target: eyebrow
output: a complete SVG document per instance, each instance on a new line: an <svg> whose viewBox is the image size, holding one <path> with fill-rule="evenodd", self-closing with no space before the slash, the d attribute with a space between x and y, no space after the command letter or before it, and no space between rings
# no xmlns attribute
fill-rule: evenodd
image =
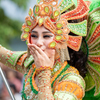
<svg viewBox="0 0 100 100"><path fill-rule="evenodd" d="M49 31L43 31L45 32L41 32L44 33L52 33ZM32 32L37 33L39 32L32 30Z"/></svg>

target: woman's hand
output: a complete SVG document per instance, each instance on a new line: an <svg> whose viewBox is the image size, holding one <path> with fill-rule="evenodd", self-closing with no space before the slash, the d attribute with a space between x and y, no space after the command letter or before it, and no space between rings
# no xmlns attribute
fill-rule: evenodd
<svg viewBox="0 0 100 100"><path fill-rule="evenodd" d="M47 53L48 52L43 51L37 46L34 44L28 44L28 46L30 50L30 52L34 59L36 67L39 68L42 66L47 66L53 68L54 60L55 54L55 50L53 49L49 50L52 51L48 53L51 53L48 55L50 55L48 58Z"/></svg>

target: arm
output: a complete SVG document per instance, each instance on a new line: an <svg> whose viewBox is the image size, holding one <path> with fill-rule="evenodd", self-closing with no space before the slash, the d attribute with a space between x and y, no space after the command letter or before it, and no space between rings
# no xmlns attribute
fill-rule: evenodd
<svg viewBox="0 0 100 100"><path fill-rule="evenodd" d="M0 45L0 62L4 64L12 69L13 69L22 73L25 73L26 71L26 69L23 64L25 59L26 59L27 55L26 56L26 52L15 52L8 50Z"/></svg>
<svg viewBox="0 0 100 100"><path fill-rule="evenodd" d="M54 100L54 99L51 88L51 72L48 68L47 70L47 67L53 68L54 60L55 49L54 51L52 48L50 57L47 56L45 52L43 52L40 48L33 44L30 44L28 45L31 53L34 58L34 62L36 66L36 72L37 70L37 69L41 69L43 65L44 67L45 65L45 69L39 71L38 75L37 73L37 78L38 82L37 83L38 89L38 93L37 97L38 99L36 100Z"/></svg>
<svg viewBox="0 0 100 100"><path fill-rule="evenodd" d="M39 74L38 77L38 90L39 88L38 95L38 100L54 100L54 99L51 88L51 79L50 81L51 77L51 71L49 70L43 70L45 71L41 71L43 72ZM42 98L44 99L41 99Z"/></svg>

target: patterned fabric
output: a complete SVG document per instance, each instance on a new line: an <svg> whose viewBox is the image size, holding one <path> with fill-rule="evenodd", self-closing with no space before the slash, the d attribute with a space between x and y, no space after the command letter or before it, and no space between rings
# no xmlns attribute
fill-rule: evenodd
<svg viewBox="0 0 100 100"><path fill-rule="evenodd" d="M59 61L55 62L55 64L53 68L53 71L50 73L52 74L51 77L51 82L52 92L54 96L55 100L59 99L58 98L62 100L70 99L71 100L78 100L84 97L85 87L85 83L83 79L79 74L78 70L71 66L66 62L65 61L63 65L60 65L62 64ZM33 100L37 99L38 89L38 88L35 82L36 69L34 63L34 59L31 57L27 58L27 56L26 52L13 52L8 50L1 46L0 47L0 62L6 63L7 65L8 66L13 69L23 73L25 78L23 86L22 95L22 99L25 100ZM13 63L11 62L12 60L17 62ZM19 62L22 61L23 61L23 64ZM10 58L10 62L9 60ZM27 68L26 66L27 64ZM66 97L67 96L69 97ZM64 99L61 99L62 98Z"/></svg>
<svg viewBox="0 0 100 100"><path fill-rule="evenodd" d="M62 92L63 92L69 95L70 94L71 96L66 98L65 96L64 99L61 100L64 100L69 98L71 100L70 98L75 98L75 100L77 100L77 98L80 99L84 96L85 84L85 83L82 77L80 76L78 71L73 67L72 68L69 64L68 65L66 61L63 66L60 66L58 63L55 67L59 68L57 69L59 70L55 70L57 71L53 70L54 71L56 72L53 74L52 73L51 81L52 93L53 93L55 98L57 98L54 100L58 100L56 99L61 98L65 95L63 94L62 96ZM32 100L33 98L37 99L38 89L38 87L37 87L34 79L35 75L35 67L33 63L28 71L26 75L25 73L25 81L23 87L22 96L23 100L26 100L26 97L28 100ZM59 96L61 92L61 96L59 97L58 95L57 97L57 95L59 91ZM71 85L72 83L72 87Z"/></svg>

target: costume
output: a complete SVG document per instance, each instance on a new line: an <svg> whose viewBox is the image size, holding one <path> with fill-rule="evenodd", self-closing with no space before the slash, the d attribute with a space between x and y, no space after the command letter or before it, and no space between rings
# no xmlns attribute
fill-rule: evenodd
<svg viewBox="0 0 100 100"><path fill-rule="evenodd" d="M90 2L86 2L82 0L78 0L78 5L75 9L75 6L72 0L63 0L58 4L58 0L37 0L38 5L34 5L33 9L30 8L29 12L29 16L25 17L25 22L22 26L22 33L21 37L23 40L27 40L27 42L31 42L30 39L30 34L32 29L37 25L42 26L42 25L49 30L55 35L54 39L49 45L50 48L55 48L59 55L59 59L56 60L53 69L50 74L51 74L51 80L50 78L51 86L52 87L49 87L52 91L53 96L55 100L82 100L85 94L85 88L87 92L88 91L91 90L95 85L96 87L95 92L95 96L99 95L99 90L100 92L99 85L100 85L99 81L100 75L99 76L100 70L99 68L100 64L100 55L99 51L100 51L99 43L100 39L99 40L100 33L99 35L100 26L99 22L100 7L95 10L93 10L88 16ZM1 46L0 47L0 62L1 62L15 70L16 70L24 74L25 80L23 85L22 96L23 100L38 100L39 86L36 85L34 77L35 77L36 73L37 70L35 65L34 64L34 58L29 54L29 50L28 48L28 52L24 51L15 52L11 51L8 50ZM88 60L86 65L87 71L86 77L85 78L85 82L84 80L79 74L78 70L75 68L69 65L66 60L70 60L70 59L67 47L68 47L76 51L78 51L79 50L81 45L83 46L83 50L85 53L84 47L88 48L87 49L86 52L88 56ZM69 23L70 20L76 20L79 22L75 23ZM86 36L86 38L84 38L84 42L85 43L81 44L82 40L82 36ZM48 81L43 80L44 86L47 85ZM68 34L71 32L78 36L72 36ZM40 73L39 76L40 78L42 74L44 74L44 76L48 77L45 73ZM48 97L47 100L49 100ZM87 99L88 100L88 96Z"/></svg>

